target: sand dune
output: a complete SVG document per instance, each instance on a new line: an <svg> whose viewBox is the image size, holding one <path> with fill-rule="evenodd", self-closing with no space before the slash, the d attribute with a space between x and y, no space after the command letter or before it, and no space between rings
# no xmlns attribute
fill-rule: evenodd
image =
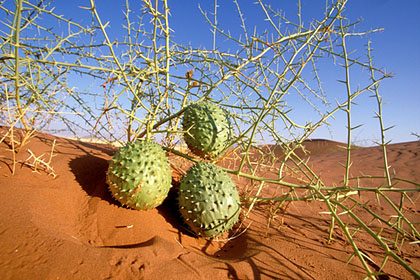
<svg viewBox="0 0 420 280"><path fill-rule="evenodd" d="M294 202L281 212L267 229L267 222L270 203L258 203L242 227L250 226L240 236L230 241L222 240L209 241L195 238L182 225L177 213L173 192L163 205L151 211L137 211L124 208L114 201L108 192L105 180L106 165L116 148L107 145L88 143L37 133L17 156L17 160L24 162L30 155L28 149L35 155L49 158L54 139L56 143L51 164L57 177L53 177L40 167L37 174L28 165L20 163L16 165L16 174L11 176L12 156L5 142L0 144L0 257L0 279L223 279L363 279L365 272L356 257L346 264L353 250L341 230L336 229L333 243L327 244L330 216L319 214L327 210L322 202ZM300 156L310 157L308 163L327 185L339 185L343 177L343 168L339 164L345 161L346 152L340 148L341 143L324 140L313 140L305 144L309 154ZM392 169L402 178L420 182L420 141L388 145L388 158ZM380 147L356 148L352 153L352 175L383 175L383 169L378 168L383 161ZM415 270L420 271L420 245L406 242L401 248L401 255ZM413 279L412 275L394 261L390 259L384 269L383 279ZM380 265L382 252L378 245L366 239L359 248L374 261L369 264L374 271ZM415 203L407 203L404 212L411 221L420 223L419 192L412 192L408 195ZM377 204L374 195L367 194L362 200L379 214L392 213L388 206ZM366 188L378 186L381 182L372 179L362 181L361 186ZM412 184L399 183L398 187L414 188ZM369 220L369 215L361 210L358 215ZM180 175L174 170L175 186ZM400 197L397 192L392 200L399 201ZM278 147L268 147L275 150L279 158Z"/></svg>

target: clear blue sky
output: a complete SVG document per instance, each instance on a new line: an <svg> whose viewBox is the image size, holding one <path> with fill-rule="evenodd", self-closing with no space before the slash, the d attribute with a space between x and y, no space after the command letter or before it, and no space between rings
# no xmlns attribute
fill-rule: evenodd
<svg viewBox="0 0 420 280"><path fill-rule="evenodd" d="M378 32L359 39L360 43L371 40L371 45L374 49L374 65L394 74L394 78L385 80L380 86L380 93L386 103L383 108L385 126L396 126L386 133L387 139L397 142L418 140L411 133L420 133L420 1L416 0L399 1L395 0L350 0L347 5L346 14L352 21L361 20L356 30L363 31L380 28L384 28L384 32ZM211 49L211 33L197 7L197 2L209 12L213 11L213 1L169 1L172 15L171 22L172 27L175 31L175 38L181 42L190 42L194 46L205 45ZM364 102L354 107L356 114L353 115L355 125L362 123L366 124L353 132L354 141L363 144L369 144L373 140L378 140L378 120L373 118L376 107L375 98L361 100ZM240 24L235 5L232 0L219 0L218 17L219 23L226 29L237 30ZM246 21L248 30L252 30L255 24L263 30L262 13L258 6L251 4L255 1L239 1ZM344 141L346 132L343 126L346 120L338 115L337 121L332 121L330 131L326 129L320 129L313 137ZM302 0L302 13L306 23L322 14L325 1L317 0ZM273 8L282 10L288 18L294 19L298 11L296 0L279 1L265 1L271 4ZM343 91L342 85L330 80L331 84L326 86L329 90L326 96L334 96L336 90ZM367 52L363 49L359 49L360 55Z"/></svg>
<svg viewBox="0 0 420 280"><path fill-rule="evenodd" d="M420 0L349 0L346 11L346 15L351 21L362 20L355 30L364 31L380 28L384 28L384 32L378 32L358 39L358 48L359 55L366 55L366 50L362 47L368 40L372 41L375 66L394 73L394 78L385 80L381 85L380 92L384 100L384 118L385 126L396 126L386 133L387 139L394 142L412 141L418 139L411 132L420 133ZM186 45L190 44L194 47L212 48L212 36L209 26L200 12L198 6L210 13L214 10L214 0L168 0L171 14L170 26L174 31L173 35L176 42ZM371 145L371 141L379 139L378 120L373 118L374 112L377 108L375 98L362 98L358 106L354 106L353 125L364 123L362 127L353 132L353 140L356 144ZM104 22L111 21L109 32L110 36L121 37L121 26L124 22L123 7L126 1L106 0L97 0L96 5ZM240 21L233 0L219 0L218 21L224 30L230 30L234 34L240 34ZM67 1L56 1L56 13L62 14L86 25L92 21L88 11L77 8L81 6L90 6L89 0ZM254 4L255 0L239 0L248 30L252 33L255 25L261 34L266 27L263 14L259 6ZM345 114L338 114L336 121L331 120L331 128L320 128L312 137L346 141ZM301 0L303 19L307 28L310 21L322 18L325 0ZM346 94L342 84L335 81L344 75L329 78L328 73L323 74L327 96L330 100L339 99ZM297 8L297 0L272 0L263 2L271 4L274 9L281 9L288 19L296 20ZM296 102L295 117L304 122L305 118L311 118L311 111L300 112ZM229 47L224 39L218 37L217 41L220 48ZM135 10L139 8L140 1L131 1L131 9ZM356 78L359 73L353 73ZM11 0L5 2L11 4Z"/></svg>

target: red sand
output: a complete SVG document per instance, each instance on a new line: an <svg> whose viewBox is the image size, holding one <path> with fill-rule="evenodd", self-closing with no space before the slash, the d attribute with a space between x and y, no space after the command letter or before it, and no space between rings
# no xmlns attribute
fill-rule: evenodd
<svg viewBox="0 0 420 280"><path fill-rule="evenodd" d="M322 202L295 202L282 209L267 230L269 203L256 205L245 225L250 227L241 235L233 240L208 241L196 238L187 232L180 223L172 196L156 209L148 211L137 211L124 208L114 201L108 192L105 180L107 162L115 151L114 147L97 144L90 144L37 133L16 157L21 163L30 156L28 150L48 161L54 139L56 144L51 165L57 175L56 179L41 170L35 174L28 165L20 163L16 164L16 175L11 175L11 151L4 141L0 147L0 279L230 279L363 279L365 272L356 257L346 264L353 251L341 230L336 228L333 243L327 244L330 217L319 213L327 210ZM306 147L311 153L309 163L326 184L338 184L343 178L343 168L339 163L345 161L345 152L337 147L342 144L323 140L306 142ZM388 153L391 170L396 170L398 177L420 182L420 142L414 142L388 145ZM353 150L351 174L355 176L360 174L383 175L383 170L379 169L383 161L380 147ZM367 236L362 234L355 237L361 250L374 261L368 263L374 272L383 260L382 249L368 238L359 242ZM420 245L405 242L399 255L416 270L420 272ZM390 258L380 279L413 279L412 275ZM420 223L420 206L418 193L409 193L415 204L407 202L403 212L413 222ZM385 215L393 212L384 204L379 205L371 194L359 199L363 201L370 200L367 205L378 214ZM357 210L359 216L367 221L371 218L365 211ZM365 180L363 186L377 186L379 181ZM239 181L241 191L246 187L244 181ZM392 199L398 202L400 195L396 194ZM181 175L174 171L174 180ZM267 189L262 193L269 193L274 190Z"/></svg>

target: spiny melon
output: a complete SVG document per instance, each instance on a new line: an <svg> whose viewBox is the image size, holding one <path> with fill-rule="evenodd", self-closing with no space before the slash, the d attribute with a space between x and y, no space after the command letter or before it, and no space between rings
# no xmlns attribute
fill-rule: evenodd
<svg viewBox="0 0 420 280"><path fill-rule="evenodd" d="M136 140L135 142L129 143L117 151L109 163L109 167L106 176L110 191L115 199L124 205L134 209L143 210L151 209L160 205L167 196L171 185L171 169L164 151L157 143L141 140Z"/></svg>
<svg viewBox="0 0 420 280"><path fill-rule="evenodd" d="M211 159L217 158L231 142L233 133L232 125L227 111L220 107L219 105L205 101L192 104L185 110L182 123L183 129L186 133L184 135L184 140L191 151L202 158Z"/></svg>
<svg viewBox="0 0 420 280"><path fill-rule="evenodd" d="M181 180L179 193L178 196L179 210L185 222L193 232L202 237L207 238L217 237L230 230L238 220L241 209L239 195L237 190L235 184L226 172L212 163L206 162L198 162L190 168Z"/></svg>

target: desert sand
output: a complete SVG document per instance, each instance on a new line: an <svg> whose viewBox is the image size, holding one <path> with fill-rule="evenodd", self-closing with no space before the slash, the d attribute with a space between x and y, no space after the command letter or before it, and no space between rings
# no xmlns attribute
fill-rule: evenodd
<svg viewBox="0 0 420 280"><path fill-rule="evenodd" d="M316 201L292 202L282 209L267 228L271 203L257 203L232 239L221 238L211 241L197 238L184 228L176 210L176 186L188 164L179 164L180 160L170 156L171 163L175 164L173 174L174 187L166 201L155 210L139 211L124 208L114 201L107 189L105 178L108 162L117 148L108 145L81 142L40 133L36 133L16 156L16 174L12 175L12 154L6 140L0 144L0 279L213 279L363 279L366 273L356 257L347 262L352 253L352 248L339 227L334 231L333 242L327 243L330 215L322 214L327 211L324 203ZM306 143L308 163L327 185L340 185L344 170L340 164L345 161L345 151L339 147L343 144L325 140L313 140ZM402 178L420 183L420 141L388 145L388 159L392 169ZM356 148L352 153L352 175L383 175L383 170L379 168L383 161L380 147ZM378 269L383 259L383 250L370 239L361 234L355 237L362 251L373 261L368 262L373 271ZM416 270L420 272L420 244L406 242L401 248L399 255ZM390 258L379 279L413 279L412 275ZM410 192L410 197L415 203L405 202L404 213L413 222L420 223L420 211L419 192ZM375 213L386 216L391 210L384 204L378 204L374 195L361 197ZM54 144L54 150L50 165L54 170L44 170L41 165L37 166L37 173L29 164L35 159L30 157L30 153L48 162ZM262 195L280 193L287 188L271 190L268 184ZM248 186L245 181L237 180L238 187L242 192ZM377 186L378 182L365 179L364 186ZM357 214L368 221L372 218L363 210ZM275 153L279 153L279 148L266 146ZM392 199L398 202L401 196L397 192ZM5 133L7 129L1 128L1 136ZM223 165L235 164L224 161Z"/></svg>

